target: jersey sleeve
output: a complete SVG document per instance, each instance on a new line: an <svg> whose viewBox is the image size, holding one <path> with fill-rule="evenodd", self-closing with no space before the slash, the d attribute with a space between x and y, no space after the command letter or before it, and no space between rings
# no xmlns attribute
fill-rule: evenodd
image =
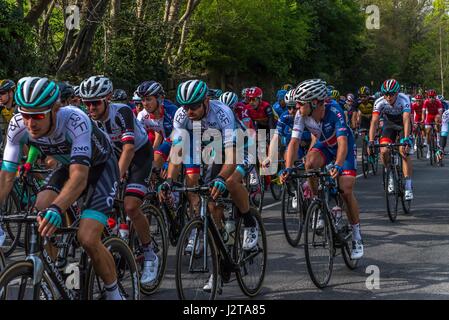
<svg viewBox="0 0 449 320"><path fill-rule="evenodd" d="M183 134L187 128L186 125L188 119L185 111L183 108L179 108L176 112L174 116L173 126L173 130L171 135L171 139L175 145L181 142L183 138Z"/></svg>
<svg viewBox="0 0 449 320"><path fill-rule="evenodd" d="M373 114L378 115L380 115L382 111L383 107L383 99L377 99L374 104L373 110Z"/></svg>
<svg viewBox="0 0 449 320"><path fill-rule="evenodd" d="M235 117L232 111L229 107L221 107L217 109L217 114L216 112L217 120L219 121L223 137L223 144L224 148L232 147L234 145L235 139L236 122Z"/></svg>
<svg viewBox="0 0 449 320"><path fill-rule="evenodd" d="M335 125L336 138L337 137L346 136L346 138L349 134L349 129L345 122L345 115L338 109L334 107L331 107L331 111L333 114L333 118Z"/></svg>
<svg viewBox="0 0 449 320"><path fill-rule="evenodd" d="M15 115L9 123L6 140L6 145L4 150L1 170L9 172L17 172L18 167L22 153L22 147L28 140L27 135L28 137L26 128L23 123L22 116L20 115Z"/></svg>
<svg viewBox="0 0 449 320"><path fill-rule="evenodd" d="M299 112L297 112L295 116L292 132L292 140L293 138L301 140L302 135L304 131L305 125L305 119L301 116Z"/></svg>
<svg viewBox="0 0 449 320"><path fill-rule="evenodd" d="M66 125L66 134L69 140L72 143L70 159L70 164L79 164L91 167L92 163L92 123L88 117L88 116L77 112L73 112L68 118Z"/></svg>
<svg viewBox="0 0 449 320"><path fill-rule="evenodd" d="M125 106L118 109L116 115L115 119L116 123L120 128L122 133L121 136L121 140L122 144L134 144L135 140L135 126L134 122L135 120L133 112L129 107Z"/></svg>

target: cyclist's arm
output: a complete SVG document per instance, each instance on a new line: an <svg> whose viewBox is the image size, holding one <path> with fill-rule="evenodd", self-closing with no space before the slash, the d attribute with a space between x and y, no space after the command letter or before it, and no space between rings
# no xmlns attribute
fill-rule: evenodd
<svg viewBox="0 0 449 320"><path fill-rule="evenodd" d="M341 167L342 167L345 161L347 155L348 147L348 141L346 136L341 136L337 138L337 142L338 146L337 149L337 154L335 164L340 166Z"/></svg>
<svg viewBox="0 0 449 320"><path fill-rule="evenodd" d="M369 132L369 141L374 141L378 126L379 122L379 114L377 113L373 113L371 122Z"/></svg>
<svg viewBox="0 0 449 320"><path fill-rule="evenodd" d="M127 107L123 107L118 110L117 115L115 120L116 124L120 126L122 132L121 141L123 145L121 155L118 163L119 167L120 177L123 178L128 170L130 164L134 156L135 152L134 140L135 134L134 121L134 117L133 113L131 109Z"/></svg>
<svg viewBox="0 0 449 320"><path fill-rule="evenodd" d="M272 160L272 156L277 150L278 144L280 140L280 137L277 131L273 136L270 142L269 146L268 159L270 159L271 162ZM278 141L278 143L275 142Z"/></svg>
<svg viewBox="0 0 449 320"><path fill-rule="evenodd" d="M89 167L81 164L74 163L69 166L69 178L60 192L52 204L57 205L63 212L67 210L80 196L87 186L87 180L89 172Z"/></svg>
<svg viewBox="0 0 449 320"><path fill-rule="evenodd" d="M158 148L161 144L163 140L163 136L160 133L156 132L155 133L155 137L153 145L153 149L154 149Z"/></svg>
<svg viewBox="0 0 449 320"><path fill-rule="evenodd" d="M40 151L36 147L32 145L29 150L27 158L26 163L30 163L32 166L36 161L37 159L40 155Z"/></svg>
<svg viewBox="0 0 449 320"><path fill-rule="evenodd" d="M404 137L409 137L411 133L411 129L410 114L409 112L404 112L403 115L404 134Z"/></svg>
<svg viewBox="0 0 449 320"><path fill-rule="evenodd" d="M17 172L10 172L5 170L1 170L3 171L0 171L0 185L2 186L0 189L0 206L2 205L7 198L13 187L15 179L16 173Z"/></svg>
<svg viewBox="0 0 449 320"><path fill-rule="evenodd" d="M128 170L129 166L132 161L135 154L135 151L134 144L124 144L123 146L121 155L118 163L119 167L120 177L123 178L126 174Z"/></svg>

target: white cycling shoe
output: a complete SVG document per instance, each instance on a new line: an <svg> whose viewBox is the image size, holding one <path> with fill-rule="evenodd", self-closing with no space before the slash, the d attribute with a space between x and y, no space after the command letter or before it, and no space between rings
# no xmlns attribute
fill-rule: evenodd
<svg viewBox="0 0 449 320"><path fill-rule="evenodd" d="M256 227L253 227L249 228L244 228L243 246L242 244L243 251L244 250L250 250L254 248L257 244L258 242L258 228Z"/></svg>
<svg viewBox="0 0 449 320"><path fill-rule="evenodd" d="M361 240L352 241L351 259L353 260L357 260L362 258L364 254L364 248L362 240Z"/></svg>
<svg viewBox="0 0 449 320"><path fill-rule="evenodd" d="M405 190L405 194L404 197L406 201L413 200L414 197L413 192L412 190Z"/></svg>
<svg viewBox="0 0 449 320"><path fill-rule="evenodd" d="M159 266L159 259L157 255L155 255L156 259L152 260L144 261L143 273L142 274L140 281L141 285L148 285L153 283L157 278Z"/></svg>

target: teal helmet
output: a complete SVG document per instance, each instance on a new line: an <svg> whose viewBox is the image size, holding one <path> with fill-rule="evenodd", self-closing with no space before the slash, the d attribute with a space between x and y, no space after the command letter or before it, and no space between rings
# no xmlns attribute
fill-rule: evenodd
<svg viewBox="0 0 449 320"><path fill-rule="evenodd" d="M55 102L59 99L60 95L60 89L56 83L45 78L35 77L24 77L19 80L18 83L17 89L14 96L16 104L21 107L28 108L33 108L52 107Z"/></svg>
<svg viewBox="0 0 449 320"><path fill-rule="evenodd" d="M207 97L208 93L208 88L205 82L201 80L189 80L182 83L178 86L176 98L177 102L181 105L191 105L199 103L203 101Z"/></svg>

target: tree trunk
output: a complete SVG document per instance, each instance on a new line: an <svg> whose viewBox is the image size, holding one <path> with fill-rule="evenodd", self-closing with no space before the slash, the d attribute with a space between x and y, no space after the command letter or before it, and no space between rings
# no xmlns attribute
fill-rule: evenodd
<svg viewBox="0 0 449 320"><path fill-rule="evenodd" d="M84 3L88 5L85 8L86 15L82 19L82 26L78 36L68 52L62 63L57 70L57 75L62 74L67 72L78 73L87 60L91 48L93 43L95 33L103 17L106 10L108 1L106 0L85 0Z"/></svg>
<svg viewBox="0 0 449 320"><path fill-rule="evenodd" d="M30 10L24 19L25 21L31 25L35 25L37 22L39 18L46 9L52 0L39 0Z"/></svg>

